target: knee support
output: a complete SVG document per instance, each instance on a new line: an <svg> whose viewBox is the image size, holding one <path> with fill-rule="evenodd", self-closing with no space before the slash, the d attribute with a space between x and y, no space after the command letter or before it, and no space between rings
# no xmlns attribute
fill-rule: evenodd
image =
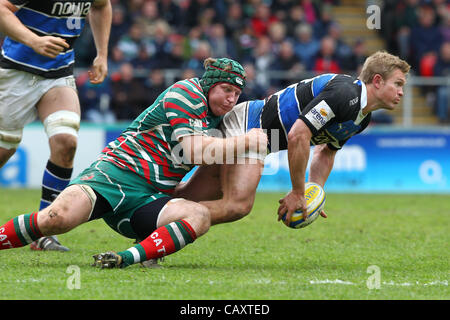
<svg viewBox="0 0 450 320"><path fill-rule="evenodd" d="M22 137L22 129L17 129L19 130L9 130L11 131L0 130L0 147L4 148L5 149L17 149L21 141Z"/></svg>
<svg viewBox="0 0 450 320"><path fill-rule="evenodd" d="M53 113L48 116L43 122L48 138L58 134L69 134L77 137L80 126L80 117L77 113L70 111L65 110L61 110Z"/></svg>

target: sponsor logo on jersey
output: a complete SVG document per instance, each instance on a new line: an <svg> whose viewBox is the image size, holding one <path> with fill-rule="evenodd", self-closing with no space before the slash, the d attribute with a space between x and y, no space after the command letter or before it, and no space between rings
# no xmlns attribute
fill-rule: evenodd
<svg viewBox="0 0 450 320"><path fill-rule="evenodd" d="M52 15L63 16L67 15L86 16L88 13L91 6L91 2L61 2L59 1L54 3L52 9L51 13Z"/></svg>
<svg viewBox="0 0 450 320"><path fill-rule="evenodd" d="M314 127L318 130L319 130L331 119L335 116L334 113L327 103L323 100L322 100L305 115L305 116Z"/></svg>

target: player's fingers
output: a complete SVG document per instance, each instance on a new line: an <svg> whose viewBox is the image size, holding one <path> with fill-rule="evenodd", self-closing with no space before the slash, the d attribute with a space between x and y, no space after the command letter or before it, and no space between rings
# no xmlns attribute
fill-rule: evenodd
<svg viewBox="0 0 450 320"><path fill-rule="evenodd" d="M70 46L65 39L57 37L52 37L49 39L51 44L55 45L62 48L62 51L65 48L69 48Z"/></svg>
<svg viewBox="0 0 450 320"><path fill-rule="evenodd" d="M320 214L323 218L327 218L327 217L326 213L322 210L321 209Z"/></svg>

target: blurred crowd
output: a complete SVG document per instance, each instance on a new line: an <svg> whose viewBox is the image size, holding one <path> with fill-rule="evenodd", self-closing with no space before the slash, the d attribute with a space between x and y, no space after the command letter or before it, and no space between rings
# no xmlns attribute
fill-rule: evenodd
<svg viewBox="0 0 450 320"><path fill-rule="evenodd" d="M381 33L386 41L388 50L398 55L409 62L417 75L428 77L435 76L450 77L450 0L386 0L381 14L382 26ZM447 85L436 87L426 87L425 92L429 105L434 106L435 112L441 123L450 123L450 99L449 95L450 89Z"/></svg>
<svg viewBox="0 0 450 320"><path fill-rule="evenodd" d="M102 85L92 85L88 80L87 71L96 54L91 31L88 24L75 44L76 62L75 67L83 119L99 123L113 123L118 120L132 120L149 106L162 91L175 81L192 77L200 77L203 72L203 60L208 57L229 57L241 62L247 73L247 86L239 101L262 98L292 83L326 72L357 75L368 53L364 39L355 38L349 43L343 40L341 28L333 16L332 7L340 4L338 0L112 0L113 14L109 51L109 75ZM412 65L414 74L425 76L450 76L450 0L388 0L384 1L368 0L367 5L374 1L382 6L380 35L386 40L386 49L407 60ZM448 86L428 89L430 103L443 123L449 120ZM393 119L386 114L374 115L374 122L390 123Z"/></svg>
<svg viewBox="0 0 450 320"><path fill-rule="evenodd" d="M110 122L133 119L154 101L157 96L173 81L189 77L201 76L203 72L203 60L208 57L230 57L242 63L247 72L248 84L239 101L262 98L290 84L319 73L327 72L356 74L367 56L363 39L355 39L354 43L347 43L342 40L340 25L333 19L331 7L339 3L335 0L322 1L308 0L281 0L275 1L253 0L242 1L230 0L111 0L113 7L113 17L109 53L109 76L105 84L93 86L87 80L86 73L77 74L77 82L84 111L83 119L99 122ZM88 68L95 55L95 49L89 28L86 28L75 47L77 68ZM176 73L167 73L174 69Z"/></svg>

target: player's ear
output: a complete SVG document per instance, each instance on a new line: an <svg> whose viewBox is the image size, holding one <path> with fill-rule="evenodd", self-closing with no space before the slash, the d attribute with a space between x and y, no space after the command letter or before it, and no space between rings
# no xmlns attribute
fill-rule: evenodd
<svg viewBox="0 0 450 320"><path fill-rule="evenodd" d="M372 80L372 84L373 84L375 88L379 89L384 82L384 81L383 77L379 74L375 74Z"/></svg>

